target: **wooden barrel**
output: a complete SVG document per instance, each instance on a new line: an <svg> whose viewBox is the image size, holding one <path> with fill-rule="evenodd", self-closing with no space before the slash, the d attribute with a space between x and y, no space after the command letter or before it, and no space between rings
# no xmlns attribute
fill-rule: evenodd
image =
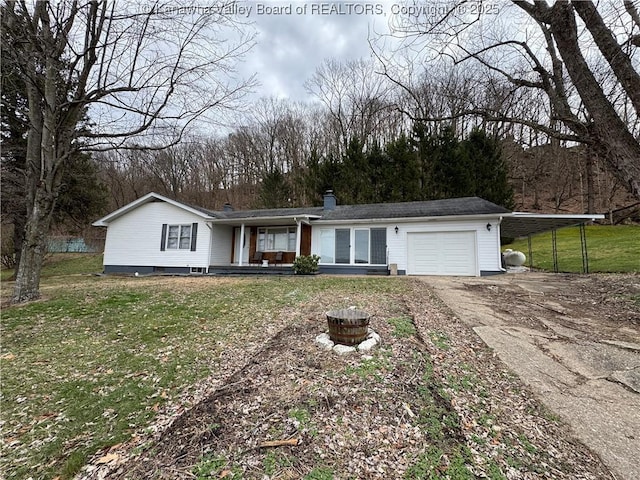
<svg viewBox="0 0 640 480"><path fill-rule="evenodd" d="M353 309L343 309L326 312L329 329L329 336L334 343L351 346L356 345L363 341L367 338L370 315L365 312Z"/></svg>

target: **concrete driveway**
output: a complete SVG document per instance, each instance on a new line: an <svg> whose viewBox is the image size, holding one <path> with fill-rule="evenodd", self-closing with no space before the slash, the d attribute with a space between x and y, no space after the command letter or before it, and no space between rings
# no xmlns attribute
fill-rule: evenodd
<svg viewBox="0 0 640 480"><path fill-rule="evenodd" d="M421 277L462 321L469 325L525 383L529 385L547 407L571 427L578 439L598 454L616 477L631 480L640 479L640 308L636 300L640 290L640 276L592 276L545 274L532 272L479 278L455 277Z"/></svg>

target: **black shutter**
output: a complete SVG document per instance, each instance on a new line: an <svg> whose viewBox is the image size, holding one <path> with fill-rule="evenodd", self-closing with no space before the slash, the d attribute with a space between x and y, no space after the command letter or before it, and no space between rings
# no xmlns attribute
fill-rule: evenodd
<svg viewBox="0 0 640 480"><path fill-rule="evenodd" d="M160 249L161 251L165 251L166 242L167 228L167 224L163 224L162 227L162 231Z"/></svg>
<svg viewBox="0 0 640 480"><path fill-rule="evenodd" d="M197 232L198 224L199 223L194 223L192 224L191 233L191 251L196 251Z"/></svg>

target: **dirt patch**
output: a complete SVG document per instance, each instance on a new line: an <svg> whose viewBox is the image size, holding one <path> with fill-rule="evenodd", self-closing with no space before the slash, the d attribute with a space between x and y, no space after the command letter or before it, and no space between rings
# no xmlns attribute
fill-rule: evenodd
<svg viewBox="0 0 640 480"><path fill-rule="evenodd" d="M296 311L284 311L280 330L254 352L230 351L224 364L230 372L187 411L172 410L171 422L150 430L156 433L100 453L82 474L81 478L189 478L368 479L449 477L454 478L612 478L606 468L587 448L572 438L564 425L552 416L465 323L459 320L417 280L407 280L406 295L377 297L354 294L349 300L376 313L372 327L381 335L383 344L370 355L356 354L341 356L319 349L312 340L327 327L324 312L336 306L336 299L320 295ZM272 448L260 446L264 441L287 441L291 444Z"/></svg>
<svg viewBox="0 0 640 480"><path fill-rule="evenodd" d="M499 282L494 282L489 278L481 283L462 282L466 290L480 294L491 303L496 310L508 315L511 323L533 328L547 329L549 319L557 324L574 330L579 337L592 339L604 339L615 337L620 340L635 341L640 324L640 275L558 275L526 274L516 276L512 279L501 277Z"/></svg>
<svg viewBox="0 0 640 480"><path fill-rule="evenodd" d="M640 346L640 276L636 274L618 275L562 275L527 273L474 279L436 277L423 279L465 324L472 328L497 354L538 396L550 409L570 425L575 436L594 450L620 478L634 479L639 468L640 446L637 441L637 433L640 429Z"/></svg>

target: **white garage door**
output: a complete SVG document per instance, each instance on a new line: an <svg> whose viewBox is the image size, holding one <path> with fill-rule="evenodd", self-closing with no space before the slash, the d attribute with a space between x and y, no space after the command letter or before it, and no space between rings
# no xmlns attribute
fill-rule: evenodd
<svg viewBox="0 0 640 480"><path fill-rule="evenodd" d="M476 246L475 232L454 232L408 233L408 254L407 275L440 275L473 276L477 275Z"/></svg>

